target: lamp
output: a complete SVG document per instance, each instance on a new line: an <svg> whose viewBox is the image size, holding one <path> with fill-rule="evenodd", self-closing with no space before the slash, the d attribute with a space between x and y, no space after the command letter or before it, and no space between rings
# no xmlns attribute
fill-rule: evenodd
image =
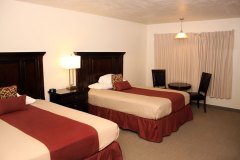
<svg viewBox="0 0 240 160"><path fill-rule="evenodd" d="M181 25L181 29L179 33L174 37L177 39L183 39L188 38L187 34L182 31L182 22L184 19L185 18L180 18Z"/></svg>
<svg viewBox="0 0 240 160"><path fill-rule="evenodd" d="M74 86L74 79L75 69L80 68L81 64L81 57L79 56L75 56L71 55L73 56L67 56L62 58L62 67L65 69L69 69L69 86L67 88L68 90L72 90L76 89L76 86Z"/></svg>

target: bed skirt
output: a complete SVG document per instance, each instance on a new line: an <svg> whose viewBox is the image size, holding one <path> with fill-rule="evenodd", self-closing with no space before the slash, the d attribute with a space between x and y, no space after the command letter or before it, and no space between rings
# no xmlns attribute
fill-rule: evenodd
<svg viewBox="0 0 240 160"><path fill-rule="evenodd" d="M118 143L118 142L115 141L113 142L108 146L102 150L91 156L85 159L86 160L123 160L122 152L120 147Z"/></svg>
<svg viewBox="0 0 240 160"><path fill-rule="evenodd" d="M180 126L184 124L184 123L193 119L193 115L192 113L191 106L187 105L176 112L172 113L169 115L157 120L143 118L125 113L97 106L96 106L89 104L89 113L94 114L94 115L108 119L118 124L120 128L124 129L128 129L132 131L137 132L139 136L140 137L146 140L154 142L160 142L164 139L162 138L169 135L173 132L177 131Z"/></svg>

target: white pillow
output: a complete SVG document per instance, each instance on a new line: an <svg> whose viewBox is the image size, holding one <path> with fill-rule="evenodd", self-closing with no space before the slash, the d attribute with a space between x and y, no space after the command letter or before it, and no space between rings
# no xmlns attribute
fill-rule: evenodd
<svg viewBox="0 0 240 160"><path fill-rule="evenodd" d="M108 74L101 76L98 81L100 83L108 84L112 84L112 75L114 74Z"/></svg>
<svg viewBox="0 0 240 160"><path fill-rule="evenodd" d="M27 96L26 96L26 104L31 104L35 102L37 100L31 97ZM21 95L17 93L18 98L20 95L21 97Z"/></svg>
<svg viewBox="0 0 240 160"><path fill-rule="evenodd" d="M112 84L100 83L95 83L90 85L87 87L94 89L112 89Z"/></svg>

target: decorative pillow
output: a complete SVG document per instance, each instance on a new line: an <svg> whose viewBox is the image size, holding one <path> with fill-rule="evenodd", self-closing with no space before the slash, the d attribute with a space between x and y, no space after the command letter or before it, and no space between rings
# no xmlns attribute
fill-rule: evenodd
<svg viewBox="0 0 240 160"><path fill-rule="evenodd" d="M107 74L102 76L101 76L98 81L99 83L112 84L112 75L114 74Z"/></svg>
<svg viewBox="0 0 240 160"><path fill-rule="evenodd" d="M26 96L26 104L31 104L35 102L37 100L29 96ZM20 96L17 92L17 97L21 96L21 94Z"/></svg>
<svg viewBox="0 0 240 160"><path fill-rule="evenodd" d="M11 85L13 86L4 87L0 88L0 99L10 98L15 97L17 97L17 86L15 85Z"/></svg>
<svg viewBox="0 0 240 160"><path fill-rule="evenodd" d="M112 89L112 84L99 83L95 83L90 85L87 87L94 89Z"/></svg>
<svg viewBox="0 0 240 160"><path fill-rule="evenodd" d="M116 82L115 85L117 91L125 90L128 89L132 88L129 82L127 81L119 81L121 82Z"/></svg>
<svg viewBox="0 0 240 160"><path fill-rule="evenodd" d="M0 115L8 113L17 111L26 110L27 108L25 102L26 104L26 97L24 94L23 96L10 98L2 99L0 99Z"/></svg>
<svg viewBox="0 0 240 160"><path fill-rule="evenodd" d="M122 74L115 74L113 75L112 76L112 85L114 90L116 90L115 83L123 81L123 79Z"/></svg>

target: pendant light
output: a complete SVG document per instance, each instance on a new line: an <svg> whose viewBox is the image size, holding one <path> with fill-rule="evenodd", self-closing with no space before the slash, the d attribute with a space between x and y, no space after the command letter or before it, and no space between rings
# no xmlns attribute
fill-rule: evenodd
<svg viewBox="0 0 240 160"><path fill-rule="evenodd" d="M183 39L188 38L187 34L182 31L182 21L185 19L183 18L178 19L180 20L181 24L181 29L179 33L174 37L177 39Z"/></svg>

